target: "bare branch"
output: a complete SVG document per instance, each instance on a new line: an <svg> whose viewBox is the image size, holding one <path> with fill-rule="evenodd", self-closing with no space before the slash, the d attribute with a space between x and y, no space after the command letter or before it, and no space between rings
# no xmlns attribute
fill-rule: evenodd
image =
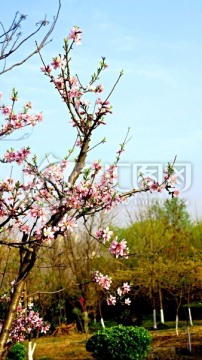
<svg viewBox="0 0 202 360"><path fill-rule="evenodd" d="M33 297L34 295L43 294L54 294L59 293L69 288L66 287L55 291L37 291L33 293L28 294L26 298Z"/></svg>
<svg viewBox="0 0 202 360"><path fill-rule="evenodd" d="M17 36L17 40L13 42L15 43L7 53L4 53L9 41L8 38L10 35L10 31L11 33L11 38L15 32L17 27L19 28L21 21L26 17L22 15L17 23L15 23L15 20L18 13L16 13L15 17L9 30L2 35L0 37L4 36L6 37L3 43L0 58L0 60L4 60L14 53L17 50L28 40L41 30L42 26L46 26L49 22L45 19L36 25L38 25L38 29L26 37L15 47L16 43L19 39L19 35ZM49 38L55 27L60 12L61 6L61 0L58 0L58 8L56 16L55 16L51 25L48 31L42 40L38 45L34 51L29 54L23 59L16 63L6 68L6 63L4 63L3 69L4 70L0 71L0 75L13 69L14 67L22 65L24 63L34 55L38 53L44 46L48 44L51 40L48 41ZM2 23L0 23L1 26L4 30L4 27Z"/></svg>

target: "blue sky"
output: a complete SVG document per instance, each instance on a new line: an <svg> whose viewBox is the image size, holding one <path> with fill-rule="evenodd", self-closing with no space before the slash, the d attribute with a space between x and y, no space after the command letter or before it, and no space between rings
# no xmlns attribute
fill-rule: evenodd
<svg viewBox="0 0 202 360"><path fill-rule="evenodd" d="M130 127L132 139L128 144L121 161L120 172L120 190L128 189L136 184L135 169L139 166L156 166L158 170L177 155L178 170L182 175L180 188L185 190L180 194L188 203L188 207L193 217L202 217L202 162L201 158L202 116L202 2L198 0L127 0L123 1L117 0L61 0L62 8L56 27L51 37L53 41L45 47L42 53L47 63L62 50L63 38L67 36L72 25L79 25L83 30L83 38L82 45L75 48L72 61L73 72L78 73L83 81L88 82L89 76L96 68L101 56L106 56L109 67L100 80L108 92L115 81L120 70L124 69L124 75L112 96L113 115L108 118L107 126L100 129L95 136L94 144L106 135L107 143L90 154L89 162L101 157L104 164L113 161L118 145L122 142L128 127ZM53 159L61 159L70 147L74 138L74 132L69 123L68 113L48 80L40 71L40 58L36 56L24 65L0 77L0 88L6 97L14 85L19 91L21 104L30 99L36 111L44 111L44 121L31 134L26 140L1 142L2 150L12 146L19 147L29 144L42 163L45 154L52 154ZM22 0L9 0L9 10L5 1L1 6L0 19L7 27L16 11L29 15L22 28L25 33L35 28L35 24L46 15L50 21L57 10L57 0L44 0L39 3ZM12 58L16 61L34 46L34 40L40 40L38 38L32 40Z"/></svg>

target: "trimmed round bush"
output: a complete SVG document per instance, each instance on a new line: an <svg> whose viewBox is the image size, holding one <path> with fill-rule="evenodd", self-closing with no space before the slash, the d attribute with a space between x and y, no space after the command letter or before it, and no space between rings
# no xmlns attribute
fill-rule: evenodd
<svg viewBox="0 0 202 360"><path fill-rule="evenodd" d="M132 326L127 326L119 325L110 328L106 328L99 331L88 340L86 344L86 350L92 353L95 359L100 360L112 359L121 360L140 360L144 359L147 355L150 348L151 340L151 336L147 330L142 327Z"/></svg>
<svg viewBox="0 0 202 360"><path fill-rule="evenodd" d="M26 358L26 353L25 346L21 343L17 343L9 350L6 360L25 360Z"/></svg>

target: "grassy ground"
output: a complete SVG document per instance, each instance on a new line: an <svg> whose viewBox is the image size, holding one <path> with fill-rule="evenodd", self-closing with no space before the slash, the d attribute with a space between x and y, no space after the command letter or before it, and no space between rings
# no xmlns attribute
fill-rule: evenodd
<svg viewBox="0 0 202 360"><path fill-rule="evenodd" d="M91 355L85 350L86 338L85 334L79 333L73 333L69 335L52 337L53 336L43 337L37 340L37 345L34 357L35 360L64 360L68 359L75 360L88 360L93 359Z"/></svg>
<svg viewBox="0 0 202 360"><path fill-rule="evenodd" d="M192 349L193 353L189 354L187 349L188 339L187 329L185 325L179 329L179 334L177 337L174 329L169 329L150 331L153 337L152 344L152 348L148 357L148 360L157 359L167 360L178 359L198 359L202 359L202 344L202 326L200 325L191 327L191 335ZM85 349L86 338L85 334L77 333L72 333L68 335L52 337L54 336L41 337L41 338L37 340L37 346L34 356L34 360L91 360L94 358Z"/></svg>
<svg viewBox="0 0 202 360"><path fill-rule="evenodd" d="M197 325L199 326L194 326L190 328L190 335L191 343L188 342L188 330L186 326L182 326L179 330L179 336L176 335L175 329L168 329L164 330L150 331L152 338L152 348L148 357L148 360L157 359L167 360L178 359L186 359L186 360L190 359L197 360L202 359L202 325ZM191 345L191 354L188 350L189 346L187 345Z"/></svg>

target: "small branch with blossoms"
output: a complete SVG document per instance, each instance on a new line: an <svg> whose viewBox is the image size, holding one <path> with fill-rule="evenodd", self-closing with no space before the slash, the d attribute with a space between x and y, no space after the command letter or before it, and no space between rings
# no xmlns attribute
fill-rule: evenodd
<svg viewBox="0 0 202 360"><path fill-rule="evenodd" d="M96 232L94 238L98 240L98 241L107 248L106 243L108 243L108 249L111 254L115 256L115 258L123 258L127 259L129 254L129 248L128 248L126 240L124 239L120 241L118 241L118 237L116 236L112 241L111 239L113 235L113 231L109 230L109 227L104 228L106 229L101 228Z"/></svg>
<svg viewBox="0 0 202 360"><path fill-rule="evenodd" d="M83 86L80 81L78 75L71 76L69 64L70 63L69 52L72 50L74 42L77 45L81 43L82 30L76 26L72 28L68 38L65 39L64 46L65 53L63 57L59 55L53 58L51 65L46 65L40 52L40 56L44 66L41 68L45 75L49 77L51 82L55 85L55 87L66 104L71 115L71 121L73 125L77 130L80 137L85 141L85 137L88 133L89 137L93 130L98 126L105 123L104 118L108 113L111 113L111 106L109 100L108 100L119 81L122 75L121 73L112 89L104 101L99 98L96 99L93 106L93 111L89 112L89 108L90 104L88 100L84 98L85 94L90 93L98 94L104 91L103 84L93 85L98 80L101 73L107 66L103 57L97 70L91 77L91 79L87 85ZM52 74L53 70L60 70L59 74L56 77ZM69 46L69 40L73 40Z"/></svg>
<svg viewBox="0 0 202 360"><path fill-rule="evenodd" d="M125 201L125 199L134 195L139 192L145 192L150 191L151 193L156 192L161 192L165 189L171 197L175 197L179 195L179 191L175 190L175 186L177 183L177 178L174 171L174 164L176 160L176 155L173 163L168 163L167 167L164 171L164 179L162 183L160 183L156 181L149 177L144 178L142 174L138 174L142 177L141 185L142 185L140 189L133 189L130 191L126 192L122 194L122 197Z"/></svg>
<svg viewBox="0 0 202 360"><path fill-rule="evenodd" d="M42 317L40 317L39 313L33 310L32 311L33 303L28 302L28 308L23 308L21 304L18 305L16 312L16 317L12 325L9 335L7 343L7 347L9 348L17 342L22 342L28 338L30 342L31 340L37 333L46 334L50 328L50 324L44 321ZM5 294L0 297L0 302L2 306L6 309L8 307L11 300L11 296ZM0 333L3 324L2 320L5 315L4 313L1 313L2 318L0 321Z"/></svg>
<svg viewBox="0 0 202 360"><path fill-rule="evenodd" d="M124 296L130 292L131 288L131 286L126 282L120 287L118 287L116 291L113 295L109 293L109 290L112 284L112 280L108 275L104 275L100 272L98 271L94 271L92 274L93 280L101 286L101 288L107 291L107 304L110 305L116 305L117 302L130 306L131 302L130 298Z"/></svg>
<svg viewBox="0 0 202 360"><path fill-rule="evenodd" d="M3 124L0 127L0 138L3 138L13 133L14 131L25 128L25 127L30 126L34 127L37 123L42 121L43 118L42 113L34 114L29 114L29 112L32 107L32 106L31 102L27 102L24 106L22 111L20 112L15 112L15 107L18 100L18 93L15 88L12 91L10 100L11 98L12 104L10 105L0 104L0 111L4 118ZM12 153L11 156L8 160L4 159L9 162L13 161L16 159L12 159ZM0 100L2 100L3 95L4 94L0 93Z"/></svg>

